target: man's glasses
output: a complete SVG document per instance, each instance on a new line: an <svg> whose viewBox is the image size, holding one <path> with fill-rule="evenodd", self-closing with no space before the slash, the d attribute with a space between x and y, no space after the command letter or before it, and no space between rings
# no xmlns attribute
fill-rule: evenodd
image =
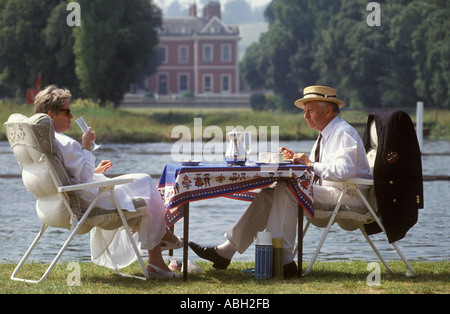
<svg viewBox="0 0 450 314"><path fill-rule="evenodd" d="M60 109L59 111L65 112L67 116L70 116L71 114L71 109L70 108L68 109Z"/></svg>

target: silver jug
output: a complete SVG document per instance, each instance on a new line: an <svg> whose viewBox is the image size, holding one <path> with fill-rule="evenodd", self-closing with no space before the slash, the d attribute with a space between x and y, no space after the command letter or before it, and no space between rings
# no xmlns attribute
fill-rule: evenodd
<svg viewBox="0 0 450 314"><path fill-rule="evenodd" d="M243 132L234 130L228 133L227 132L228 144L227 149L225 155L225 161L230 165L241 165L241 166L245 165L247 159L247 155L244 147L243 138Z"/></svg>

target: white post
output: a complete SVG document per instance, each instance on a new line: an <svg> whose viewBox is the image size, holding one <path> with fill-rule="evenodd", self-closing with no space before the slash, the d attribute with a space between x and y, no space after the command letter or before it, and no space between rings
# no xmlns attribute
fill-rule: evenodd
<svg viewBox="0 0 450 314"><path fill-rule="evenodd" d="M417 103L416 116L416 131L419 145L420 149L422 149L423 143L423 105L424 105L422 101L418 101Z"/></svg>

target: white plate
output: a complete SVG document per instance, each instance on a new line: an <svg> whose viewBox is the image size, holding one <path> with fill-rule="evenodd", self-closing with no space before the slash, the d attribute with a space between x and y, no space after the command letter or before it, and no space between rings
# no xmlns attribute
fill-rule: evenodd
<svg viewBox="0 0 450 314"><path fill-rule="evenodd" d="M286 161L278 163L274 162L264 162L256 161L255 164L260 165L285 165L292 164L292 162L290 161Z"/></svg>
<svg viewBox="0 0 450 314"><path fill-rule="evenodd" d="M188 160L184 161L180 161L181 165L184 166L198 166L200 163L200 161L197 161Z"/></svg>

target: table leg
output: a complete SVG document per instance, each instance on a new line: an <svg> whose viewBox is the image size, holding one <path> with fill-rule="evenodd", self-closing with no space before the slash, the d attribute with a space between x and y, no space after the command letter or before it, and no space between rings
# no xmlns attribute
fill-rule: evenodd
<svg viewBox="0 0 450 314"><path fill-rule="evenodd" d="M173 249L171 249L168 251L169 259L173 257ZM174 235L175 233L175 229L173 224L169 229Z"/></svg>
<svg viewBox="0 0 450 314"><path fill-rule="evenodd" d="M183 222L184 220L183 229L184 244L183 247L183 280L187 282L187 269L188 257L189 229L189 203L185 203L184 206L183 217L184 215Z"/></svg>
<svg viewBox="0 0 450 314"><path fill-rule="evenodd" d="M302 277L302 269L303 249L303 209L299 204L298 207L298 233L297 231L298 237L298 268L297 277Z"/></svg>

